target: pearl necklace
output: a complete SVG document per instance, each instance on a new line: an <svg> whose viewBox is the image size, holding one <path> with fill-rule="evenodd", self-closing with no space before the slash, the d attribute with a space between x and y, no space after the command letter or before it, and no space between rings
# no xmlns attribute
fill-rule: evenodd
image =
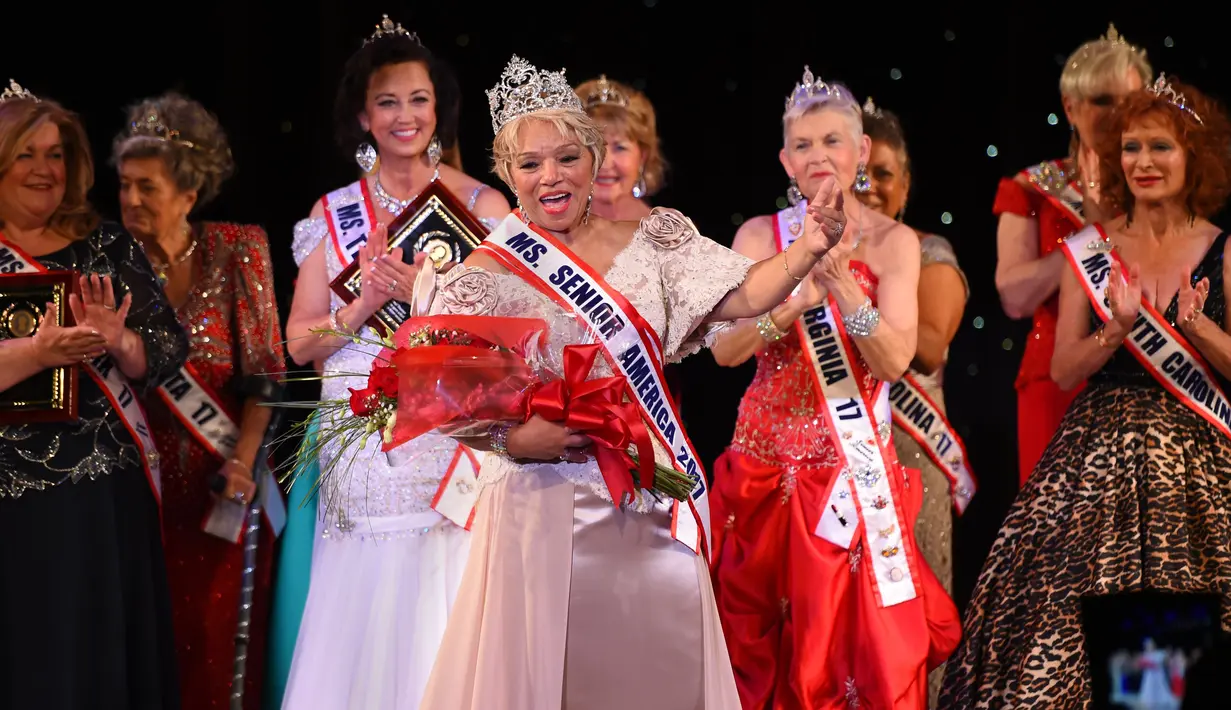
<svg viewBox="0 0 1231 710"><path fill-rule="evenodd" d="M403 200L394 197L388 193L381 183L379 173L378 173L373 184L373 191L375 199L382 209L395 216L397 216L409 206L421 193L417 193L411 197ZM430 182L435 182L440 176L438 167Z"/></svg>

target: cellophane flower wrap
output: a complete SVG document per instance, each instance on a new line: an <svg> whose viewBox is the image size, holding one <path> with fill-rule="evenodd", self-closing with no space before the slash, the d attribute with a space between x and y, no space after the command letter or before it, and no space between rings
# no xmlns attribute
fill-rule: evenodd
<svg viewBox="0 0 1231 710"><path fill-rule="evenodd" d="M493 426L503 423L522 424L536 415L590 437L594 444L588 452L596 459L614 501L618 504L636 497L640 488L678 500L686 500L693 483L684 473L655 464L651 436L635 405L629 399L627 382L621 377L586 379L601 352L599 344L568 345L564 349L561 371L553 371L546 356L547 326L544 320L472 315L444 315L413 318L405 322L393 336L388 366L396 373L396 409L384 426L383 448L395 460L398 446L431 431L461 439L486 437ZM382 406L388 406L389 388L380 389ZM368 386L382 388L386 375Z"/></svg>

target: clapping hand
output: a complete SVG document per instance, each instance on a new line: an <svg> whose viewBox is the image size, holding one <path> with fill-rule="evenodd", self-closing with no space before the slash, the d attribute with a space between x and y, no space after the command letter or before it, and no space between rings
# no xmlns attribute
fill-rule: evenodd
<svg viewBox="0 0 1231 710"><path fill-rule="evenodd" d="M117 310L114 291L110 276L99 277L97 274L81 275L79 282L80 294L69 294L69 306L78 326L89 327L103 338L106 351L114 353L120 348L126 327L125 323L132 301L132 292L125 295Z"/></svg>
<svg viewBox="0 0 1231 710"><path fill-rule="evenodd" d="M1140 269L1135 265L1130 267L1128 279L1124 278L1123 270L1118 261L1113 261L1110 271L1110 280L1106 292L1106 298L1114 319L1131 331L1139 311L1142 298L1142 291L1140 279Z"/></svg>
<svg viewBox="0 0 1231 710"><path fill-rule="evenodd" d="M59 318L58 309L55 303L47 303L45 312L31 340L37 360L43 368L59 367L90 360L104 354L106 342L102 335L92 326L79 324L71 327L63 327L56 324Z"/></svg>
<svg viewBox="0 0 1231 710"><path fill-rule="evenodd" d="M1185 328L1192 325L1202 313L1209 291L1210 283L1208 278L1204 278L1193 287L1192 282L1191 269L1185 268L1182 272L1182 278L1177 298L1177 315L1181 327Z"/></svg>
<svg viewBox="0 0 1231 710"><path fill-rule="evenodd" d="M833 176L826 176L822 180L815 197L808 205L808 217L805 221L805 243L809 252L819 259L840 241L844 232L847 219L843 210L844 198L842 192Z"/></svg>
<svg viewBox="0 0 1231 710"><path fill-rule="evenodd" d="M836 290L840 281L850 278L850 260L859 240L857 234L843 232L840 239L820 260L813 272L820 283L831 291Z"/></svg>
<svg viewBox="0 0 1231 710"><path fill-rule="evenodd" d="M415 254L413 265L403 263L403 249L398 247L376 258L372 263L371 271L378 284L384 282L384 288L390 291L392 299L408 304L412 302L414 285L420 270L427 259L426 253L422 252Z"/></svg>
<svg viewBox="0 0 1231 710"><path fill-rule="evenodd" d="M377 264L389 255L387 236L387 225L378 222L370 232L365 243L360 249L358 255L360 271L362 275L361 292L358 300L366 317L376 312L393 298L398 284L391 278L383 277L377 273ZM413 282L413 275L407 285Z"/></svg>

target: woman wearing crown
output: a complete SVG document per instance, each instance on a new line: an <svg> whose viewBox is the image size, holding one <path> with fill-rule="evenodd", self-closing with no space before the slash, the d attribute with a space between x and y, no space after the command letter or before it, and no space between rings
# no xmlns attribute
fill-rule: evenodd
<svg viewBox="0 0 1231 710"><path fill-rule="evenodd" d="M998 216L996 283L1005 312L1011 319L1033 318L1033 324L1017 379L1019 479L1024 482L1047 446L1077 391L1061 391L1048 375L1054 347L1059 285L1065 262L1059 246L1064 239L1088 223L1110 215L1102 203L1094 145L1095 133L1116 101L1149 81L1151 70L1143 51L1126 43L1111 26L1107 35L1082 45L1067 59L1059 81L1065 114L1073 132L1068 159L1048 160L1001 181L992 211Z"/></svg>
<svg viewBox="0 0 1231 710"><path fill-rule="evenodd" d="M470 510L439 511L431 505L437 491L456 466L474 465L474 455L450 439L429 434L408 444L401 452L409 461L391 466L375 433L364 445L342 449L327 418L320 421L321 470L334 469L320 495L322 513L311 581L282 707L414 709L418 704L467 554L470 535L464 528ZM313 364L323 375L322 398L347 398L347 387L362 388L366 379L344 373L367 373L379 348L356 344L338 333L361 332L370 340L379 337L364 322L391 299L409 303L417 269L402 263L401 249L388 250L385 227L433 180L439 180L479 218L490 224L509 213L507 202L499 193L440 160L456 144L459 91L450 69L410 33L386 18L346 65L335 110L339 140L348 151L364 140L355 157L368 176L322 198L295 228L294 253L300 268L287 329L289 354L300 365ZM348 304L331 293L330 281L357 259L363 274L362 296Z"/></svg>
<svg viewBox="0 0 1231 710"><path fill-rule="evenodd" d="M253 598L246 622L250 639L240 651L249 658L243 691L245 707L259 707L273 547L284 510L276 479L260 459L273 410L261 403L279 399L279 375L285 371L285 355L274 290L267 235L260 226L208 221L190 224L188 217L213 200L235 167L227 139L216 117L195 101L171 93L132 105L127 126L113 141L112 161L119 171L122 221L147 252L172 306L190 335L189 361L176 378L147 398L154 438L161 456L164 483L163 518L180 665L182 708L211 708L231 697L237 648L233 632L240 625L240 600L245 570L244 528L259 479L264 514L255 524L263 528L252 576Z"/></svg>
<svg viewBox="0 0 1231 710"><path fill-rule="evenodd" d="M23 401L22 382L52 368L64 368L63 387L76 378L76 411L56 421L42 421L26 410L0 424L0 590L0 707L76 710L84 707L159 710L180 708L170 598L160 530L161 479L158 454L139 398L168 381L185 362L188 340L138 243L118 224L101 222L86 198L95 174L85 129L75 115L12 84L0 94L0 247L6 303L0 347L0 389L9 403ZM56 303L22 303L12 280L35 279L48 272L76 272L71 294Z"/></svg>
<svg viewBox="0 0 1231 710"><path fill-rule="evenodd" d="M926 708L926 672L945 658L956 641L957 612L916 547L913 530L923 490L917 470L903 468L894 454L887 385L905 372L916 350L919 239L911 229L859 203L854 194L868 190L869 138L863 133L861 108L845 86L824 84L805 67L803 80L786 99L780 160L791 181L790 208L745 222L732 247L753 258L768 258L789 248L801 235L810 205L804 197L823 181L837 179L856 240L828 254L794 294L766 314L729 329L712 347L717 362L733 367L756 355L759 369L742 402L733 442L716 463L713 506L715 591L744 709L827 708L845 702L875 708Z"/></svg>
<svg viewBox="0 0 1231 710"><path fill-rule="evenodd" d="M549 323L549 357L559 361L569 346L589 344L596 359L581 363L580 377L627 377L637 416L651 433L657 462L687 473L695 484L688 502L661 501L645 490L628 495L608 488L587 437L536 416L519 426L498 426L478 445L490 450L482 468L471 555L423 704L424 710L610 708L735 710L739 704L708 577L707 502L705 479L663 384L662 366L697 351L730 321L763 313L787 295L842 235L845 221L833 182L818 184L818 198L797 245L757 264L700 235L687 217L659 207L639 222L614 222L592 214L591 197L605 151L602 133L560 73L541 72L515 56L490 96L496 170L517 195L520 206L461 267L442 277L433 310L442 313L540 318ZM584 290L591 307L575 310L563 291L535 274L540 255L572 273L569 289Z"/></svg>
<svg viewBox="0 0 1231 710"><path fill-rule="evenodd" d="M1064 391L1088 379L1011 509L981 573L964 620L965 639L947 667L941 707L1006 707L1091 708L1093 669L1087 656L1081 606L1103 596L1139 592L1221 594L1223 630L1231 630L1231 518L1225 501L1231 486L1231 404L1226 400L1231 373L1231 338L1227 313L1228 234L1208 221L1231 193L1231 126L1223 110L1193 88L1159 78L1149 89L1131 93L1109 116L1097 146L1102 199L1121 216L1087 227L1062 243L1064 258L1052 377Z"/></svg>

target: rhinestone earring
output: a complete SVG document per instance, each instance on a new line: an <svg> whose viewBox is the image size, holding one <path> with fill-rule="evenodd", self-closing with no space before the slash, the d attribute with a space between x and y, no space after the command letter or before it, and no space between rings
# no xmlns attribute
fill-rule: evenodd
<svg viewBox="0 0 1231 710"><path fill-rule="evenodd" d="M438 166L442 158L443 151L441 142L436 134L433 135L427 148L427 155L433 167Z"/></svg>
<svg viewBox="0 0 1231 710"><path fill-rule="evenodd" d="M632 188L632 194L635 199L641 199L647 193L647 188L644 173L644 168L642 168L637 181Z"/></svg>
<svg viewBox="0 0 1231 710"><path fill-rule="evenodd" d="M592 191L588 197L586 209L583 218L583 224L588 224L588 219L590 215L591 211L592 202L593 196Z"/></svg>
<svg viewBox="0 0 1231 710"><path fill-rule="evenodd" d="M792 176L787 193L787 200L791 206L796 206L805 199L802 193L799 189L796 179Z"/></svg>
<svg viewBox="0 0 1231 710"><path fill-rule="evenodd" d="M861 162L857 167L857 171L853 190L858 193L865 194L871 191L871 186L870 179L867 173L865 164Z"/></svg>
<svg viewBox="0 0 1231 710"><path fill-rule="evenodd" d="M375 148L369 143L365 141L358 146L354 156L357 163L365 173L370 173L374 167L376 163L378 155Z"/></svg>

